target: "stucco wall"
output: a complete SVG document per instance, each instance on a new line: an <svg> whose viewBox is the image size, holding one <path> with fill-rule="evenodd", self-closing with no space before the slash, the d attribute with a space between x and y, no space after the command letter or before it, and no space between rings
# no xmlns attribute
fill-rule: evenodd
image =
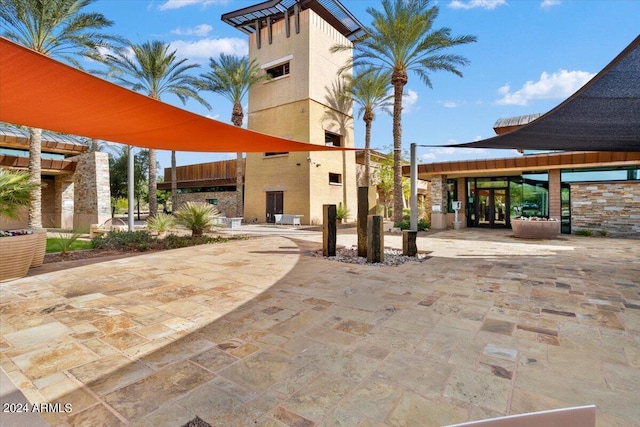
<svg viewBox="0 0 640 427"><path fill-rule="evenodd" d="M354 147L353 122L350 110L342 112L329 108L332 85L336 80L338 70L345 64L350 52L332 54L329 49L337 43L348 43L347 39L332 28L311 10L301 12L300 33L296 34L292 18L290 37L286 37L283 20L273 25L273 42L269 45L266 29L263 30L261 49L257 48L254 35L250 37L250 57L263 66L283 58L290 58L290 75L256 85L249 92L248 129L320 145L325 144L325 131L341 135L345 146ZM305 224L319 224L322 220L322 205L343 203L355 215L357 190L354 152L301 152L272 157L268 157L261 153L248 153L246 165L244 217L246 221L264 222L266 210L266 191L283 191L283 213L303 215L301 222ZM337 185L329 183L329 173L342 174L342 183Z"/></svg>
<svg viewBox="0 0 640 427"><path fill-rule="evenodd" d="M572 234L581 229L590 229L596 234L601 230L605 230L610 237L623 237L640 238L640 181L626 181L624 182L582 183L572 183L570 188L571 206L571 222Z"/></svg>

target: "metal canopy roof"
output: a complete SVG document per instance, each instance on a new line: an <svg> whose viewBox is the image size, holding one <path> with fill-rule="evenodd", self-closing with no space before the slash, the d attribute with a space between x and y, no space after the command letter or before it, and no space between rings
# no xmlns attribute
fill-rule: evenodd
<svg viewBox="0 0 640 427"><path fill-rule="evenodd" d="M286 12L293 13L295 6L299 6L300 10L311 9L340 32L352 42L365 36L362 24L337 0L271 0L221 15L222 20L248 34L256 33L256 21L266 25L266 19L270 17L273 22L284 18Z"/></svg>
<svg viewBox="0 0 640 427"><path fill-rule="evenodd" d="M480 141L453 145L455 147L515 149L585 151L640 151L640 35L608 65L590 81L573 95L552 110L526 125L508 133Z"/></svg>

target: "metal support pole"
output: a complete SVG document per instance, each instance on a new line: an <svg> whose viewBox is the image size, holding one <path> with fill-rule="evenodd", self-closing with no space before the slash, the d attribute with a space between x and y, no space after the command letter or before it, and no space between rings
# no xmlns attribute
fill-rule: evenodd
<svg viewBox="0 0 640 427"><path fill-rule="evenodd" d="M132 146L128 146L128 206L128 227L129 231L134 231L134 166L134 155Z"/></svg>
<svg viewBox="0 0 640 427"><path fill-rule="evenodd" d="M410 231L417 231L418 218L417 197L417 164L416 143L411 143L410 148L411 163L410 166L410 207L411 211L410 216Z"/></svg>

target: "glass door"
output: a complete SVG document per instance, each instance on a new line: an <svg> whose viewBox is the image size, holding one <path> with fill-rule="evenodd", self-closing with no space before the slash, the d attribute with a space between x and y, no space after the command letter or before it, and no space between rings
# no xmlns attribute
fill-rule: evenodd
<svg viewBox="0 0 640 427"><path fill-rule="evenodd" d="M484 188L482 189L477 189L477 225L493 228L498 227L504 227L508 226L508 188Z"/></svg>

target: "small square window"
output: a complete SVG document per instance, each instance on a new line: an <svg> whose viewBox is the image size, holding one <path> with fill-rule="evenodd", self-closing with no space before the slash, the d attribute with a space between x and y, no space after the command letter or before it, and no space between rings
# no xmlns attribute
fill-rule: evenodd
<svg viewBox="0 0 640 427"><path fill-rule="evenodd" d="M342 146L341 142L343 138L339 135L328 132L325 131L325 145L328 146L334 146L338 147Z"/></svg>
<svg viewBox="0 0 640 427"><path fill-rule="evenodd" d="M290 69L289 62L285 62L287 63L280 64L276 66L269 68L266 71L267 75L272 79L273 79L284 76L290 74Z"/></svg>
<svg viewBox="0 0 640 427"><path fill-rule="evenodd" d="M332 184L342 184L342 176L341 174L333 173L329 173L329 183Z"/></svg>

